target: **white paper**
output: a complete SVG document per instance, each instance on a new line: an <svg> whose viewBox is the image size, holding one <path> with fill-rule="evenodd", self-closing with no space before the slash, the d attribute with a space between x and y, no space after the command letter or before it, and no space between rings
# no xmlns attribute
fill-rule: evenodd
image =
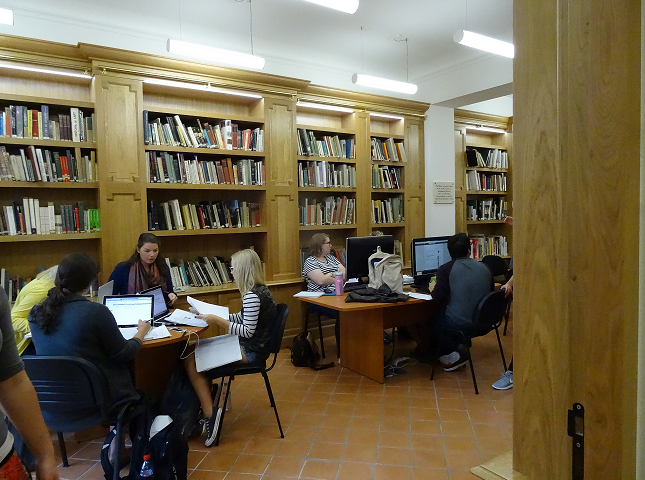
<svg viewBox="0 0 645 480"><path fill-rule="evenodd" d="M429 294L425 294L413 292L405 292L405 294L412 298L423 300L431 300L432 296Z"/></svg>
<svg viewBox="0 0 645 480"><path fill-rule="evenodd" d="M168 415L157 415L154 419L152 424L150 430L149 438L151 438L167 426L173 422L172 418Z"/></svg>
<svg viewBox="0 0 645 480"><path fill-rule="evenodd" d="M408 285L413 283L414 279L412 276L406 275L404 273L403 278L403 283L404 285Z"/></svg>
<svg viewBox="0 0 645 480"><path fill-rule="evenodd" d="M144 338L144 341L164 338L171 337L170 333L164 325L156 327L151 328ZM126 327L119 329L121 333L126 340L132 338L136 335L137 331L137 327Z"/></svg>
<svg viewBox="0 0 645 480"><path fill-rule="evenodd" d="M229 311L228 307L210 304L205 302L200 301L188 296L187 299L188 303L200 314L213 314L225 319L228 320L229 316Z"/></svg>
<svg viewBox="0 0 645 480"><path fill-rule="evenodd" d="M324 295L324 292L323 292L302 291L297 293L296 294L292 296L294 297L317 298Z"/></svg>
<svg viewBox="0 0 645 480"><path fill-rule="evenodd" d="M221 335L211 338L200 340L195 349L195 358L197 371L200 372L210 370L226 364L241 360L242 356L239 343L239 337L235 335Z"/></svg>
<svg viewBox="0 0 645 480"><path fill-rule="evenodd" d="M204 327L208 326L207 322L202 319L197 319L193 313L178 309L175 309L169 316L164 319L166 321L175 324L185 325L197 327Z"/></svg>

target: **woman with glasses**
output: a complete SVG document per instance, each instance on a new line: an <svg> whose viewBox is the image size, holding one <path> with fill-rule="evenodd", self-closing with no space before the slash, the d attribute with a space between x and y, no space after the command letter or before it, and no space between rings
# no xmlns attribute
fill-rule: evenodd
<svg viewBox="0 0 645 480"><path fill-rule="evenodd" d="M330 293L334 291L335 287L335 278L338 271L345 277L345 268L331 252L331 242L329 236L323 233L317 233L312 236L310 243L310 255L306 260L303 267L302 274L307 282L307 287L309 291L320 291Z"/></svg>

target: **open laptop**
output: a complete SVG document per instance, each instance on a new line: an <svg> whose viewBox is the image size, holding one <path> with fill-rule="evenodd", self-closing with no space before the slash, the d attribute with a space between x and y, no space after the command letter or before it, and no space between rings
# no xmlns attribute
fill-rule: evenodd
<svg viewBox="0 0 645 480"><path fill-rule="evenodd" d="M111 280L105 284L100 286L98 290L98 294L97 303L103 304L103 298L107 295L112 295L113 291L113 288L114 280Z"/></svg>
<svg viewBox="0 0 645 480"><path fill-rule="evenodd" d="M168 308L166 302L161 286L156 286L145 290L141 292L141 295L145 294L154 296L154 303L153 318L155 323L162 321L170 315L171 313Z"/></svg>
<svg viewBox="0 0 645 480"><path fill-rule="evenodd" d="M114 317L119 328L130 327L138 327L138 320L148 320L153 319L154 295L106 295L103 299L103 304L110 310Z"/></svg>

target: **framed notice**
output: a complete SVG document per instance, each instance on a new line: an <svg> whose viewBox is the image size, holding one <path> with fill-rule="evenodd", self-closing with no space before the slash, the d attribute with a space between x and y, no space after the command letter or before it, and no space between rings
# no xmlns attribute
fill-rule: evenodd
<svg viewBox="0 0 645 480"><path fill-rule="evenodd" d="M434 204L454 204L454 182L433 182L433 192Z"/></svg>

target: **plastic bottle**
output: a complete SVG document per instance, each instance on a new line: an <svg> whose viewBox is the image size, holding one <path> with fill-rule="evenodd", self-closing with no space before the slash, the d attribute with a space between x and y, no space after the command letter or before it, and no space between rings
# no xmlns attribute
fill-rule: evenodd
<svg viewBox="0 0 645 480"><path fill-rule="evenodd" d="M145 478L152 479L153 477L153 467L152 463L150 459L150 454L145 454L143 457L143 461L140 472L140 476L141 478Z"/></svg>
<svg viewBox="0 0 645 480"><path fill-rule="evenodd" d="M335 295L342 295L343 291L343 275L339 270L335 275Z"/></svg>

